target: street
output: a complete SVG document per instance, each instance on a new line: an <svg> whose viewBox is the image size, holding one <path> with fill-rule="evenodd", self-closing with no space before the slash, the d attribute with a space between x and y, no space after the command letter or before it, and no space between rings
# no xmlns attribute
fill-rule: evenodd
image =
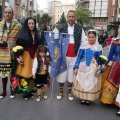
<svg viewBox="0 0 120 120"><path fill-rule="evenodd" d="M66 96L67 90L65 86L64 91L64 96L62 100L57 100L56 97L59 90L58 87L58 83L55 81L51 80L51 87L47 89L48 100L41 99L40 103L36 101L36 98L37 94L34 94L35 97L32 99L26 100L26 101L22 98L22 94L18 95L17 94L15 99L11 99L9 98L10 94L10 92L9 88L10 82L8 82L7 91L8 89L7 95L5 98L0 100L0 120L120 120L120 117L116 116L116 113L118 109L115 105L105 105L100 102L100 100L97 100L91 103L89 106L81 104L79 99L78 98L74 98L74 101L69 101L67 98L67 94ZM104 48L104 55L107 55L107 52L108 48ZM2 91L1 78L0 80L0 92ZM52 83L53 85L53 93L52 90Z"/></svg>

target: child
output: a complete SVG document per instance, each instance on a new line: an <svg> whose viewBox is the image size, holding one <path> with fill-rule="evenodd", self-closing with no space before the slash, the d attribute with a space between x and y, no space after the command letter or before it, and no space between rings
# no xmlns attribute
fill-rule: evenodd
<svg viewBox="0 0 120 120"><path fill-rule="evenodd" d="M49 62L48 61L46 58L47 49L46 47L42 45L43 46L39 46L37 50L37 56L34 60L32 69L33 79L35 79L35 83L37 84L37 92L38 96L37 97L37 101L39 102L41 98L41 91L42 93L42 97L45 99L47 99L47 95L44 93L46 92L47 80L49 78L48 69Z"/></svg>
<svg viewBox="0 0 120 120"><path fill-rule="evenodd" d="M102 72L102 68L103 67L99 68L98 61L96 61L101 54L102 56L102 47L97 41L97 35L95 30L90 30L88 33L88 41L85 42L81 44L77 58L76 62L74 66L74 73L76 76L75 81L74 79L73 93L75 96L81 99L82 99L81 104L84 104L89 105L91 100L92 101L93 101L99 98L100 91L101 87L101 81L98 76L100 75L100 72Z"/></svg>

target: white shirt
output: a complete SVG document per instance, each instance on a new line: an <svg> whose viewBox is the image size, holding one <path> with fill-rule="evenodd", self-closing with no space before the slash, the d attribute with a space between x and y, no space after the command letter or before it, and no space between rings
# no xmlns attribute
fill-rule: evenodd
<svg viewBox="0 0 120 120"><path fill-rule="evenodd" d="M37 56L34 60L32 68L32 75L35 75L37 71L38 65L38 63ZM45 58L42 58L42 59L44 63Z"/></svg>
<svg viewBox="0 0 120 120"><path fill-rule="evenodd" d="M69 43L75 44L74 43L74 34L73 36L74 32L74 25L72 26L71 27L68 23L68 34L70 34L70 39ZM55 29L52 31L56 34L54 34L54 39L58 39L59 37L59 33L58 35L59 31L55 26ZM81 43L86 41L86 38L85 33L82 27L81 41Z"/></svg>
<svg viewBox="0 0 120 120"><path fill-rule="evenodd" d="M6 22L7 29L8 28L10 27L10 23Z"/></svg>

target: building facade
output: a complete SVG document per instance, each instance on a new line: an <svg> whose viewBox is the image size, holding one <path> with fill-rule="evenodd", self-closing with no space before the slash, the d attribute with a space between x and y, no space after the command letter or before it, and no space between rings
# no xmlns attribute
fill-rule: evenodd
<svg viewBox="0 0 120 120"><path fill-rule="evenodd" d="M55 24L55 6L61 4L61 2L56 0L54 0L50 2L50 11L52 18L51 22L52 26Z"/></svg>
<svg viewBox="0 0 120 120"><path fill-rule="evenodd" d="M56 23L60 20L61 16L63 13L64 11L65 15L64 13L65 17L67 17L67 14L69 10L75 10L75 4L59 4L55 6L55 23Z"/></svg>
<svg viewBox="0 0 120 120"><path fill-rule="evenodd" d="M120 16L119 11L120 0L119 1L117 8L116 7L115 4L115 0L76 0L76 10L78 6L81 6L85 8L85 9L89 9L92 13L92 21L95 29L99 29L104 30L107 28L107 24L109 24L109 22L113 21L114 15L114 13L115 7L117 10L117 15L114 17L118 18L115 20L119 19Z"/></svg>
<svg viewBox="0 0 120 120"><path fill-rule="evenodd" d="M25 19L26 18L30 16L31 16L32 10L32 0L5 0L5 5L3 6L9 6L13 9L14 13L14 17L15 19L19 19L21 22L21 20L24 21ZM36 16L37 14L37 8L38 10L37 4L37 0L33 0L33 16ZM0 19L2 19L2 2L4 1L0 0Z"/></svg>

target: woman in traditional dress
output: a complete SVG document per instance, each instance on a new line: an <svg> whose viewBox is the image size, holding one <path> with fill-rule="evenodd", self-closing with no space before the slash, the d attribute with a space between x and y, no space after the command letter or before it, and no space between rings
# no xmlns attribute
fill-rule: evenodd
<svg viewBox="0 0 120 120"><path fill-rule="evenodd" d="M103 102L105 104L117 104L118 106L117 100L118 102L118 97L116 100L116 96L117 96L120 83L120 31L119 29L118 36L113 42L112 42L108 56L108 61L105 68L105 71L102 76L102 80L103 86L101 92L101 98L100 96L101 102ZM120 111L118 111L117 114L120 115ZM119 98L120 100L120 97Z"/></svg>
<svg viewBox="0 0 120 120"><path fill-rule="evenodd" d="M97 59L101 54L102 56L102 46L98 43L97 38L96 31L94 30L90 30L88 33L88 41L84 42L80 47L76 62L74 66L74 73L76 76L74 81L73 92L74 95L79 98L82 99L81 104L85 104L89 105L91 100L92 102L98 98L99 98L101 87L101 81L100 76L99 76L103 69L101 68L103 67L99 67Z"/></svg>
<svg viewBox="0 0 120 120"><path fill-rule="evenodd" d="M36 20L30 17L26 19L22 28L20 32L19 36L17 40L17 44L22 46L24 47L24 51L22 57L23 58L18 57L17 60L19 64L18 65L16 71L16 75L19 76L19 90L20 94L22 91L23 95L23 99L24 97L26 101L28 98L32 98L35 97L31 94L34 92L36 92L36 87L34 83L34 80L32 78L32 66L34 58L35 58L37 46L40 45L40 39L39 34L36 27Z"/></svg>

